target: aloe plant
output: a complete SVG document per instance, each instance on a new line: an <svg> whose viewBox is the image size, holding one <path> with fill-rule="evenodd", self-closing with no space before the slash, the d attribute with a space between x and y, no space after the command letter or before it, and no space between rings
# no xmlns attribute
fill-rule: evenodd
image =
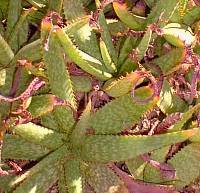
<svg viewBox="0 0 200 193"><path fill-rule="evenodd" d="M200 164L199 151L200 133L199 126L200 122L199 113L199 69L200 63L199 50L200 44L199 37L199 7L191 0L156 1L150 0L131 1L111 0L80 0L76 1L68 0L30 0L22 1L2 0L0 4L0 120L0 192L34 192L43 193L55 188L57 192L82 193L106 193L110 192L129 193L140 193L147 192L170 193L184 190L185 186L191 187L199 178Z"/></svg>

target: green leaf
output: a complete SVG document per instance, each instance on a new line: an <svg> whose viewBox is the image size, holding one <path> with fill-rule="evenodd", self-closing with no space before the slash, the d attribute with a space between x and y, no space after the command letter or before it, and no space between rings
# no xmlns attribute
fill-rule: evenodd
<svg viewBox="0 0 200 193"><path fill-rule="evenodd" d="M68 151L66 147L67 146L62 146L57 150L49 155L43 159L36 165L33 167L28 171L20 176L17 177L8 185L14 188L18 185L18 186L14 191L14 193L31 192L43 193L47 191L51 185L53 185L56 181L58 177L58 169L60 162L60 161L64 156L68 155Z"/></svg>
<svg viewBox="0 0 200 193"><path fill-rule="evenodd" d="M63 3L64 14L66 19L68 20L66 21L72 21L78 18L79 17L84 16L85 14L84 8L82 4L81 0L77 0L75 4L73 0L64 0Z"/></svg>
<svg viewBox="0 0 200 193"><path fill-rule="evenodd" d="M9 0L8 12L7 25L6 32L6 36L8 39L10 35L20 16L22 8L21 3L22 5L22 0L18 0L14 1L13 0Z"/></svg>
<svg viewBox="0 0 200 193"><path fill-rule="evenodd" d="M73 147L79 147L84 143L85 133L86 133L88 128L89 128L90 124L89 121L90 123L91 111L91 101L89 101L86 107L80 117L79 120L76 125L73 131L72 135L71 140Z"/></svg>
<svg viewBox="0 0 200 193"><path fill-rule="evenodd" d="M6 71L7 70L4 69L0 70L0 86L1 86L5 85L6 75Z"/></svg>
<svg viewBox="0 0 200 193"><path fill-rule="evenodd" d="M145 22L146 18L139 16L133 14L128 11L128 8L126 3L121 3L116 1L114 2L113 3L113 7L115 11L115 12L122 22L123 22L129 27L134 30L144 30L145 26Z"/></svg>
<svg viewBox="0 0 200 193"><path fill-rule="evenodd" d="M89 184L95 192L96 193L104 193L112 191L112 193L122 193L128 192L124 184L118 176L109 168L105 165L96 164L90 163L89 165L85 164L82 168L84 174Z"/></svg>
<svg viewBox="0 0 200 193"><path fill-rule="evenodd" d="M148 7L152 8L155 4L157 1L160 1L158 0L145 0L145 2L148 6Z"/></svg>
<svg viewBox="0 0 200 193"><path fill-rule="evenodd" d="M92 29L89 24L89 16L85 16L78 18L64 29L64 30L67 34L73 41L74 44L77 45L80 50L88 54L93 57L102 62L101 54L100 51L96 35ZM97 65L97 69L99 66L100 65ZM91 46L88 46L89 45Z"/></svg>
<svg viewBox="0 0 200 193"><path fill-rule="evenodd" d="M142 105L138 103L134 102L130 94L130 93L127 94L122 96L114 100L107 104L102 108L92 115L90 122L90 126L94 129L96 135L97 134L114 134L119 133L125 129L130 127L132 125L136 124L140 119L142 115L153 107L157 99L153 100L146 104ZM146 87L142 87L136 90L136 96L140 98L146 98L146 97L151 95L152 94L152 90L150 88Z"/></svg>
<svg viewBox="0 0 200 193"><path fill-rule="evenodd" d="M183 20L186 25L191 26L192 24L200 19L200 7L196 6L194 6L191 10L184 15Z"/></svg>
<svg viewBox="0 0 200 193"><path fill-rule="evenodd" d="M134 178L139 180L143 180L143 175L145 167L148 164L142 160L140 156L138 156L134 158L127 161L126 160L126 164L128 168L128 169Z"/></svg>
<svg viewBox="0 0 200 193"><path fill-rule="evenodd" d="M174 126L169 130L172 131L177 131L181 130L185 123L191 118L194 113L199 111L200 107L200 103L196 104L196 105L192 107L182 115L181 119L174 124Z"/></svg>
<svg viewBox="0 0 200 193"><path fill-rule="evenodd" d="M108 19L107 17L106 21L108 25L109 30L111 35L114 36L120 34L120 33L123 34L123 32L128 30L128 28L125 24L120 21L116 19Z"/></svg>
<svg viewBox="0 0 200 193"><path fill-rule="evenodd" d="M131 53L132 49L136 48L136 47L138 44L140 40L140 38L129 37L128 36L124 42L123 46L120 51L120 54L118 58L118 66L121 67L125 62L128 57L129 54Z"/></svg>
<svg viewBox="0 0 200 193"><path fill-rule="evenodd" d="M50 11L54 11L60 14L62 10L63 2L63 0L48 0L48 4L49 8Z"/></svg>
<svg viewBox="0 0 200 193"><path fill-rule="evenodd" d="M15 67L14 66L10 68L7 68L6 71L6 75L5 84L1 86L0 87L0 93L5 96L8 96L10 91L10 89L12 85L14 75L15 69ZM4 103L4 101L0 101L2 102L0 104ZM3 108L2 109L3 111Z"/></svg>
<svg viewBox="0 0 200 193"><path fill-rule="evenodd" d="M4 137L3 141L2 156L3 159L11 159L30 160L36 160L40 158L49 153L49 151L48 149L27 141L16 135L12 135L6 134Z"/></svg>
<svg viewBox="0 0 200 193"><path fill-rule="evenodd" d="M151 39L153 39L153 37L152 30L150 29L148 29L145 34L138 46L137 45L136 52L136 61L138 61L142 60L145 55L146 52L149 46Z"/></svg>
<svg viewBox="0 0 200 193"><path fill-rule="evenodd" d="M64 193L68 192L67 187L65 176L66 176L64 168L63 163L60 163L59 169L58 184L59 193Z"/></svg>
<svg viewBox="0 0 200 193"><path fill-rule="evenodd" d="M163 112L166 114L168 114L178 112L182 112L186 111L188 107L187 103L183 100L177 95L175 94L173 90L170 86L169 83L165 80L164 79L163 87L160 94L160 98L157 104L158 106L161 110Z"/></svg>
<svg viewBox="0 0 200 193"><path fill-rule="evenodd" d="M180 25L179 23L169 23L163 28L162 29L163 33L163 37L171 44L174 46L182 48L185 48L185 46L192 46L194 44L195 40L195 36L194 36L190 27Z"/></svg>
<svg viewBox="0 0 200 193"><path fill-rule="evenodd" d="M153 60L152 59L152 63L157 65L161 68L164 75L167 75L172 73L179 69L180 67L181 61L182 63L185 57L185 50L181 48L175 48L177 49L172 49L169 53L165 54L160 57Z"/></svg>
<svg viewBox="0 0 200 193"><path fill-rule="evenodd" d="M28 37L29 29L27 18L29 13L34 10L29 9L31 10L24 11L24 12L20 17L18 21L14 27L11 33L8 38L8 42L14 52L16 53L23 44L27 42Z"/></svg>
<svg viewBox="0 0 200 193"><path fill-rule="evenodd" d="M197 129L188 130L170 133L150 136L136 136L126 135L122 136L104 135L99 135L87 136L83 145L81 149L81 158L86 161L103 162L103 163L113 161L122 161L131 159L137 156L162 147L184 141L189 138L193 136L197 133Z"/></svg>
<svg viewBox="0 0 200 193"><path fill-rule="evenodd" d="M72 41L71 40L61 29L57 29L56 33L64 50L70 59L75 62L78 66L87 72L93 75L102 80L106 80L112 77L112 75L100 69L93 67L93 64L96 64L102 66L103 64L99 61L91 56L81 51L73 45Z"/></svg>
<svg viewBox="0 0 200 193"><path fill-rule="evenodd" d="M17 60L24 59L25 59L29 61L37 61L41 59L42 57L41 43L39 39L31 43L26 45L19 50L13 59L11 63L11 66L16 64Z"/></svg>
<svg viewBox="0 0 200 193"><path fill-rule="evenodd" d="M0 185L0 191L5 192L9 192L10 191L10 187L7 185L11 182L10 181L14 180L12 179L15 178L16 175L7 175L5 176L1 176Z"/></svg>
<svg viewBox="0 0 200 193"><path fill-rule="evenodd" d="M35 143L48 148L52 150L57 148L63 144L62 137L62 135L52 130L36 125L30 122L30 123L25 124L21 124L14 127L14 131L15 133L28 141Z"/></svg>
<svg viewBox="0 0 200 193"><path fill-rule="evenodd" d="M53 113L55 121L56 121L59 128L59 132L67 134L69 134L72 128L75 123L75 119L74 119L72 110L68 107L59 106L57 107L56 107Z"/></svg>
<svg viewBox="0 0 200 193"><path fill-rule="evenodd" d="M64 173L65 183L67 188L67 192L70 193L83 193L82 184L83 183L82 180L80 168L80 162L77 160L70 160L63 163L63 168L62 168Z"/></svg>
<svg viewBox="0 0 200 193"><path fill-rule="evenodd" d="M5 19L7 15L8 8L9 2L8 0L1 0L0 3L0 11L1 9L0 17L1 19Z"/></svg>
<svg viewBox="0 0 200 193"><path fill-rule="evenodd" d="M163 176L162 175L162 171L157 168L156 168L149 164L146 164L146 165L143 172L144 176L144 181L152 183L160 184L165 183L168 181L168 179ZM161 148L154 151L151 155L151 159L157 161L162 164L165 163L167 154L169 151L170 147L168 146ZM169 179L170 182L171 181L175 179Z"/></svg>
<svg viewBox="0 0 200 193"><path fill-rule="evenodd" d="M111 56L110 56L107 48L105 43L101 38L100 41L100 48L102 56L105 66L110 73L112 73L116 72L116 67L114 63L112 61Z"/></svg>
<svg viewBox="0 0 200 193"><path fill-rule="evenodd" d="M88 92L92 90L92 82L91 78L90 78L86 76L71 76L72 83L75 91L80 92Z"/></svg>
<svg viewBox="0 0 200 193"><path fill-rule="evenodd" d="M10 63L14 56L14 54L11 49L10 47L1 35L0 36L0 69L7 67L8 64Z"/></svg>
<svg viewBox="0 0 200 193"><path fill-rule="evenodd" d="M47 72L49 80L52 93L59 97L59 98L63 99L67 101L71 104L73 108L76 108L76 104L75 97L73 92L73 88L72 83L70 79L69 73L66 68L64 57L64 54L61 47L60 46L55 33L52 33L49 38L49 48L44 53L44 61L47 66Z"/></svg>
<svg viewBox="0 0 200 193"><path fill-rule="evenodd" d="M158 22L159 21L158 27L162 27L169 21L173 14L175 10L178 6L179 0L167 0L169 1L162 0L158 0L155 5L152 9L151 13L148 15L147 20L147 25ZM160 18L160 22L159 20Z"/></svg>
<svg viewBox="0 0 200 193"><path fill-rule="evenodd" d="M46 0L27 0L31 5L37 8L42 8L46 6Z"/></svg>
<svg viewBox="0 0 200 193"><path fill-rule="evenodd" d="M172 165L176 170L176 175L175 186L180 189L187 185L188 185L192 182L193 182L199 177L200 173L200 145L198 144L190 144L188 145L182 149L177 153L169 160L168 159L168 163L172 164Z"/></svg>
<svg viewBox="0 0 200 193"><path fill-rule="evenodd" d="M59 130L59 128L54 116L53 113L49 113L41 117L41 122L44 127L54 130L58 132Z"/></svg>
<svg viewBox="0 0 200 193"><path fill-rule="evenodd" d="M98 22L102 31L101 32L101 37L103 41L104 42L107 49L108 53L109 54L111 58L114 63L112 68L115 72L116 68L115 70L115 65L114 64L116 64L117 62L117 57L115 49L113 44L111 35L109 31L108 25L106 21L106 19L102 10L99 14ZM102 53L102 48L101 51Z"/></svg>
<svg viewBox="0 0 200 193"><path fill-rule="evenodd" d="M133 59L127 58L122 65L119 71L119 74L123 74L123 75L127 73L129 73L137 69L138 65L138 62L131 60Z"/></svg>
<svg viewBox="0 0 200 193"><path fill-rule="evenodd" d="M30 112L32 117L34 118L39 117L43 115L48 113L49 112L53 111L54 105L54 101L55 97L53 95L47 94L46 95L42 95L34 96L31 98L31 102L27 110Z"/></svg>
<svg viewBox="0 0 200 193"><path fill-rule="evenodd" d="M131 91L131 90L133 86L138 80L139 76L137 72L133 72L129 74L128 74L124 77L120 77L120 78L116 80L112 80L112 79L107 81L104 85L103 90L110 96L115 97L119 97L126 94Z"/></svg>

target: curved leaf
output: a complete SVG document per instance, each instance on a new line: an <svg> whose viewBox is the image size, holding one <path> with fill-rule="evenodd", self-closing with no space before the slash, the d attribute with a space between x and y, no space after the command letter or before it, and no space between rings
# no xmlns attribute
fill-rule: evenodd
<svg viewBox="0 0 200 193"><path fill-rule="evenodd" d="M28 141L35 143L48 148L52 150L57 148L63 144L62 137L62 135L52 130L36 125L30 122L30 123L25 124L21 124L14 127L14 131L15 133Z"/></svg>
<svg viewBox="0 0 200 193"><path fill-rule="evenodd" d="M181 142L193 136L197 133L197 129L188 130L170 133L150 136L136 136L126 135L122 136L106 135L99 135L87 136L83 145L81 149L81 158L86 161L103 162L103 163L113 161L122 161L131 159L141 154L143 154L162 147L177 143L177 142Z"/></svg>
<svg viewBox="0 0 200 193"><path fill-rule="evenodd" d="M69 73L66 68L64 58L64 54L61 47L60 47L56 34L52 33L49 38L49 48L44 53L44 61L47 66L47 72L49 80L52 93L59 97L60 98L65 100L69 102L73 107L74 108L76 108L76 103L75 96L74 96L72 83L70 79Z"/></svg>
<svg viewBox="0 0 200 193"><path fill-rule="evenodd" d="M157 99L156 98L148 103L143 105L142 105L138 103L134 102L130 94L130 93L127 94L122 96L112 101L99 110L94 114L91 116L90 125L94 130L95 134L114 134L119 133L125 129L130 127L130 126L135 124L140 120L141 116L149 110L153 108ZM152 90L150 88L146 87L142 87L136 90L136 96L140 98L145 98L151 95L152 94Z"/></svg>
<svg viewBox="0 0 200 193"><path fill-rule="evenodd" d="M18 176L7 185L11 187L16 189L12 192L18 193L25 192L34 192L43 193L48 190L49 187L55 183L58 177L58 169L60 162L63 157L68 155L68 150L66 146L62 146L57 150L52 153L43 159L37 164L31 168L31 169L20 176ZM15 187L18 186L17 188Z"/></svg>
<svg viewBox="0 0 200 193"><path fill-rule="evenodd" d="M120 19L123 22L129 27L134 30L144 30L145 26L145 20L146 18L139 16L133 14L128 11L128 8L126 3L120 3L116 1L114 3L113 1L113 6L115 11L117 15Z"/></svg>
<svg viewBox="0 0 200 193"><path fill-rule="evenodd" d="M199 177L200 173L200 145L198 144L191 144L189 145L188 145L182 149L177 153L169 160L168 159L168 163L172 164L172 165L176 170L176 178L175 185L176 187L181 188L189 184Z"/></svg>
<svg viewBox="0 0 200 193"><path fill-rule="evenodd" d="M40 158L49 153L49 151L48 149L27 141L18 136L6 134L4 137L3 143L2 154L2 158L5 159L12 159L29 160L36 160Z"/></svg>
<svg viewBox="0 0 200 193"><path fill-rule="evenodd" d="M0 67L1 69L7 67L8 64L10 63L14 56L14 54L9 45L8 44L1 35L0 33Z"/></svg>
<svg viewBox="0 0 200 193"><path fill-rule="evenodd" d="M72 41L71 40L68 36L68 35L64 33L61 29L57 29L56 32L56 33L65 52L66 52L70 59L71 59L81 68L87 72L93 75L102 80L106 80L112 77L112 75L107 72L104 72L103 70L93 67L93 63L100 64L98 65L102 66L101 62L89 55L81 51L73 45Z"/></svg>

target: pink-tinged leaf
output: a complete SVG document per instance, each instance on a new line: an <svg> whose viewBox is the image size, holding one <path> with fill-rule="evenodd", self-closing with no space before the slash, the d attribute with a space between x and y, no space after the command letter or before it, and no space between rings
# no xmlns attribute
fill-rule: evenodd
<svg viewBox="0 0 200 193"><path fill-rule="evenodd" d="M142 156L141 154L141 158L145 161L148 162L151 166L159 170L160 172L160 176L161 174L162 178L167 178L174 179L176 176L176 170L169 164L165 163L161 163L157 161L151 159L151 157L147 154L143 154Z"/></svg>
<svg viewBox="0 0 200 193"><path fill-rule="evenodd" d="M175 191L175 187L170 185L158 185L147 183L137 180L133 180L129 175L122 171L113 164L109 164L109 166L124 182L128 189L130 193L174 193Z"/></svg>
<svg viewBox="0 0 200 193"><path fill-rule="evenodd" d="M200 0L193 0L196 5L199 6L200 6Z"/></svg>

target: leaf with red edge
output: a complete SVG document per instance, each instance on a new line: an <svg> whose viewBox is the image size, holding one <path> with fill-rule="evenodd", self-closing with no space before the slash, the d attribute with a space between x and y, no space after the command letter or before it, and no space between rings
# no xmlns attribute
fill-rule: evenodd
<svg viewBox="0 0 200 193"><path fill-rule="evenodd" d="M130 193L174 193L176 188L170 185L161 185L155 184L145 183L141 181L135 180L132 179L129 175L122 171L113 164L109 164L109 166L116 174L117 175L123 180Z"/></svg>

